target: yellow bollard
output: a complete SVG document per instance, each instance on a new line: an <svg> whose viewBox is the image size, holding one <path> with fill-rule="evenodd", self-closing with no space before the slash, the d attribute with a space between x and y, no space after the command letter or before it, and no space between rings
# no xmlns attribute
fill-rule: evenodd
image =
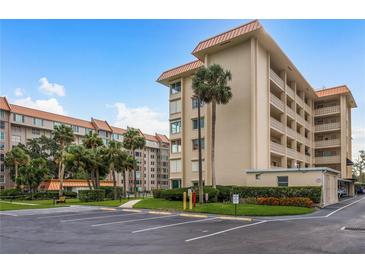
<svg viewBox="0 0 365 274"><path fill-rule="evenodd" d="M186 210L186 199L187 197L186 192L183 192L183 210Z"/></svg>
<svg viewBox="0 0 365 274"><path fill-rule="evenodd" d="M189 209L192 210L192 192L191 190L189 197Z"/></svg>

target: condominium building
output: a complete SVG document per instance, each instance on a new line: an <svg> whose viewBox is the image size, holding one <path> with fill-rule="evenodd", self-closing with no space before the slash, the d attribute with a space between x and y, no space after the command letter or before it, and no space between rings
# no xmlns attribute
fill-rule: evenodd
<svg viewBox="0 0 365 274"><path fill-rule="evenodd" d="M321 90L315 90L265 30L259 21L255 20L244 25L204 40L197 45L192 53L197 60L163 72L157 81L169 87L170 119L170 180L173 187L196 185L198 178L198 159L197 100L193 98L192 77L200 67L218 64L232 73L232 79L229 83L233 96L228 105L217 105L215 160L216 183L222 185L247 185L248 174L254 170L258 171L256 179L259 180L260 170L267 172L271 170L301 170L330 172L341 178L351 178L351 109L357 106L347 85ZM211 104L201 104L202 145L203 149L203 178L207 185L211 184L212 171L211 166ZM278 178L277 186L282 179Z"/></svg>
<svg viewBox="0 0 365 274"><path fill-rule="evenodd" d="M96 132L102 139L105 145L111 140L122 142L125 129L112 126L106 121L91 118L91 121L84 120L42 111L8 103L7 97L0 97L0 187L2 188L15 186L10 179L9 173L6 169L4 163L5 154L14 146L20 143L26 144L27 140L39 137L43 135L49 137L51 136L54 126L64 124L72 127L75 137L75 144L81 144L84 136L90 132ZM136 177L136 182L142 189L148 191L155 188L169 188L168 176L169 172L169 139L164 135L156 133L155 135L140 133L146 138L146 145L144 149L140 150L136 150L135 154L138 164L138 169ZM127 188L132 191L132 176L127 176ZM117 174L118 185L122 183L122 178L121 174Z"/></svg>

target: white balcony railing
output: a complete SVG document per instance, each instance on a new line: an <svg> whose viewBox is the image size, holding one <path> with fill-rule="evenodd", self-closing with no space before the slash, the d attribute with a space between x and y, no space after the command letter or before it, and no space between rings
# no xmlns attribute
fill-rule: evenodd
<svg viewBox="0 0 365 274"><path fill-rule="evenodd" d="M338 122L334 122L336 123L327 123L323 124L315 125L315 131L317 132L331 130L335 130L340 129L340 123Z"/></svg>
<svg viewBox="0 0 365 274"><path fill-rule="evenodd" d="M340 163L340 156L336 155L337 156L329 156L315 157L315 164L333 164Z"/></svg>
<svg viewBox="0 0 365 274"><path fill-rule="evenodd" d="M277 108L282 111L284 111L284 102L279 99L279 98L272 94L270 94L270 100L271 104L275 106Z"/></svg>
<svg viewBox="0 0 365 274"><path fill-rule="evenodd" d="M272 117L271 116L270 121L271 127L282 132L284 132L284 124Z"/></svg>
<svg viewBox="0 0 365 274"><path fill-rule="evenodd" d="M284 154L285 152L284 146L282 145L271 141L271 149L272 151L277 153Z"/></svg>
<svg viewBox="0 0 365 274"><path fill-rule="evenodd" d="M316 116L323 115L335 114L340 112L340 106L338 105L333 106L327 107L315 109L315 111L314 113Z"/></svg>
<svg viewBox="0 0 365 274"><path fill-rule="evenodd" d="M284 82L271 68L270 71L270 79L279 87L283 90L284 90Z"/></svg>
<svg viewBox="0 0 365 274"><path fill-rule="evenodd" d="M329 139L331 140L327 140L315 141L315 146L316 148L323 147L339 146L340 144L340 139Z"/></svg>

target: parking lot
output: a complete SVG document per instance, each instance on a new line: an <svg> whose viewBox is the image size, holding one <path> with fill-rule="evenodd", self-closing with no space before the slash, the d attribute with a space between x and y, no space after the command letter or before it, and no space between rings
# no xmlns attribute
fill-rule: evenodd
<svg viewBox="0 0 365 274"><path fill-rule="evenodd" d="M365 253L365 197L351 199L308 215L267 218L242 218L234 219L213 215L170 213L146 210L128 210L97 207L75 206L63 208L9 211L0 213L1 222L0 245L1 253ZM361 228L355 231L346 228Z"/></svg>

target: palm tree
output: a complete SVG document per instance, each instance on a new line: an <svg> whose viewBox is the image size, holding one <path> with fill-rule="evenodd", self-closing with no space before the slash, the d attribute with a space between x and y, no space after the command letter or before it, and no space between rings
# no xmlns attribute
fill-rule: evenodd
<svg viewBox="0 0 365 274"><path fill-rule="evenodd" d="M201 102L207 103L211 103L212 109L212 133L211 156L212 184L214 188L216 187L215 168L215 138L216 116L216 104L227 104L232 97L231 87L226 84L231 78L231 72L223 69L220 65L214 64L206 68L206 67L200 68L195 74L193 78L192 85L192 89L194 90L194 94L199 98Z"/></svg>
<svg viewBox="0 0 365 274"><path fill-rule="evenodd" d="M136 163L132 156L130 156L126 151L122 151L124 155L119 159L122 160L119 166L118 167L118 171L122 172L123 176L123 194L125 198L127 193L126 174L127 170L128 172L132 171Z"/></svg>
<svg viewBox="0 0 365 274"><path fill-rule="evenodd" d="M88 132L90 133L86 134L84 139L83 140L83 145L87 148L95 149L98 147L103 146L103 142L102 139L97 133L93 132Z"/></svg>
<svg viewBox="0 0 365 274"><path fill-rule="evenodd" d="M15 169L14 170L15 176L15 181L16 183L18 178L19 172L19 167L27 165L29 163L30 159L29 155L21 148L17 146L15 146L12 150L6 153L5 159L5 163L6 167Z"/></svg>
<svg viewBox="0 0 365 274"><path fill-rule="evenodd" d="M134 188L135 194L137 193L136 180L136 167L135 150L138 149L143 149L146 143L144 136L140 136L142 135L138 129L128 128L127 132L122 136L124 136L123 143L123 147L131 151L132 153L134 167L133 165L133 176Z"/></svg>
<svg viewBox="0 0 365 274"><path fill-rule="evenodd" d="M115 141L111 140L108 145L104 150L103 156L106 163L108 163L108 167L109 171L112 175L114 191L114 200L118 199L117 198L117 186L115 172L121 170L121 166L123 162L125 155L125 151L123 154L122 147L122 143Z"/></svg>
<svg viewBox="0 0 365 274"><path fill-rule="evenodd" d="M75 145L71 145L66 148L65 158L65 162L66 168L71 175L74 180L81 172L81 174L86 172L86 166L87 160L86 155L87 157L86 149L83 145L79 145L73 144Z"/></svg>
<svg viewBox="0 0 365 274"><path fill-rule="evenodd" d="M53 133L53 138L58 146L59 150L56 156L58 163L58 177L60 181L60 185L59 196L61 197L63 194L63 184L65 165L64 166L65 158L65 150L67 146L71 144L74 140L74 136L72 128L70 126L60 125L59 126L55 126Z"/></svg>

